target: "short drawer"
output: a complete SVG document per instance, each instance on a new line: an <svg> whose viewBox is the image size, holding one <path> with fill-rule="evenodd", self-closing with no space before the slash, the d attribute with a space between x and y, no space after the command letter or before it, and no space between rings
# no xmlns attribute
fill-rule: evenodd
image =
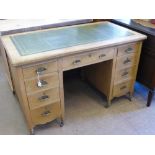
<svg viewBox="0 0 155 155"><path fill-rule="evenodd" d="M134 66L120 70L117 71L115 75L115 81L114 79L115 84L119 82L119 83L125 79L130 79L135 77L135 67L137 66Z"/></svg>
<svg viewBox="0 0 155 155"><path fill-rule="evenodd" d="M60 117L60 103L58 102L47 106L44 106L44 107L33 110L31 110L31 115L33 124L35 125L44 124L48 122L52 121L57 118Z"/></svg>
<svg viewBox="0 0 155 155"><path fill-rule="evenodd" d="M96 58L94 53L89 53L85 54L74 54L76 55L69 56L62 58L62 67L65 69L70 69L82 66L86 64L88 64L95 61Z"/></svg>
<svg viewBox="0 0 155 155"><path fill-rule="evenodd" d="M51 62L46 63L38 64L31 66L27 67L23 67L23 74L25 79L29 78L36 77L38 73L39 74L42 75L54 72L58 70L57 62L56 60Z"/></svg>
<svg viewBox="0 0 155 155"><path fill-rule="evenodd" d="M134 65L135 65L136 61L136 55L132 54L130 54L120 57L117 58L116 69L119 70L125 68L130 67Z"/></svg>
<svg viewBox="0 0 155 155"><path fill-rule="evenodd" d="M59 88L57 87L58 88L54 88L38 93L28 96L29 105L31 110L47 105L52 103L59 102L60 100L59 92Z"/></svg>
<svg viewBox="0 0 155 155"><path fill-rule="evenodd" d="M113 93L113 97L117 97L127 94L129 91L130 93L130 90L132 86L132 80L128 81L127 81L120 84L114 86Z"/></svg>
<svg viewBox="0 0 155 155"><path fill-rule="evenodd" d="M102 61L108 60L113 58L114 56L114 48L110 48L108 49L102 49L97 52L96 53L96 58L99 62Z"/></svg>
<svg viewBox="0 0 155 155"><path fill-rule="evenodd" d="M64 69L70 69L78 67L87 65L92 64L96 62L99 62L107 60L112 59L114 55L114 49L112 48L108 49L99 49L95 51L87 52L83 54L77 54L70 56L69 56L62 58L62 65Z"/></svg>
<svg viewBox="0 0 155 155"><path fill-rule="evenodd" d="M28 94L39 92L46 89L58 87L59 85L59 79L58 72L54 72L54 73L49 74L45 76L40 76L39 80L40 79L41 86L37 84L39 83L37 82L39 82L37 78L26 80L25 81L26 90Z"/></svg>
<svg viewBox="0 0 155 155"><path fill-rule="evenodd" d="M119 47L118 48L118 56L122 56L127 54L136 53L136 43L132 43L132 44L123 45Z"/></svg>

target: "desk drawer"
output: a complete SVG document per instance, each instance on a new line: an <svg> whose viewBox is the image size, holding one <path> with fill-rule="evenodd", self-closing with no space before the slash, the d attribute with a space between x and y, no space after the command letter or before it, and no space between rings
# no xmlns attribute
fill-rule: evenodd
<svg viewBox="0 0 155 155"><path fill-rule="evenodd" d="M60 103L58 102L47 106L44 106L44 107L33 110L31 110L32 121L34 124L35 125L44 124L48 122L52 121L57 118L60 117Z"/></svg>
<svg viewBox="0 0 155 155"><path fill-rule="evenodd" d="M120 84L114 86L113 93L113 97L117 97L127 94L129 91L130 93L130 91L132 84L132 80L130 80L125 82L124 82Z"/></svg>
<svg viewBox="0 0 155 155"><path fill-rule="evenodd" d="M96 58L99 62L102 61L108 60L113 58L114 56L114 48L110 48L108 49L102 49L97 52L96 52L95 56L96 54Z"/></svg>
<svg viewBox="0 0 155 155"><path fill-rule="evenodd" d="M70 56L64 57L62 61L62 65L64 69L70 69L78 67L87 65L97 62L106 61L104 60L112 59L114 55L114 48L109 48L111 49L99 49L95 51L89 52L82 54L77 54Z"/></svg>
<svg viewBox="0 0 155 155"><path fill-rule="evenodd" d="M122 56L127 54L136 53L136 43L131 43L133 44L129 44L118 47L118 56Z"/></svg>
<svg viewBox="0 0 155 155"><path fill-rule="evenodd" d="M43 85L39 87L38 84L38 80L37 78L26 80L25 81L26 90L28 94L34 93L38 91L39 92L46 89L46 90L50 88L54 88L59 86L59 79L58 72L54 72L54 73L49 74L45 76L40 76L40 78L39 78L42 84Z"/></svg>
<svg viewBox="0 0 155 155"><path fill-rule="evenodd" d="M118 70L115 75L115 81L114 79L115 84L124 80L125 79L130 79L135 77L135 67L137 66L133 66L133 67L126 68L121 70Z"/></svg>
<svg viewBox="0 0 155 155"><path fill-rule="evenodd" d="M42 75L54 72L58 70L57 62L56 60L51 62L39 64L32 66L28 67L24 67L23 70L23 74L25 79L26 79L30 78L35 77L37 76L37 72L41 75Z"/></svg>
<svg viewBox="0 0 155 155"><path fill-rule="evenodd" d="M63 68L66 69L70 69L82 66L89 63L94 62L96 58L95 55L95 53L90 53L90 52L87 54L77 54L72 56L68 56L61 59L63 59L62 64Z"/></svg>
<svg viewBox="0 0 155 155"><path fill-rule="evenodd" d="M117 58L116 69L118 70L129 67L133 66L136 62L135 63L136 57L137 56L133 54L130 54L120 57Z"/></svg>
<svg viewBox="0 0 155 155"><path fill-rule="evenodd" d="M59 102L60 100L59 91L59 87L55 88L53 88L49 90L43 91L39 93L38 93L28 96L29 105L31 110L47 105L52 103Z"/></svg>

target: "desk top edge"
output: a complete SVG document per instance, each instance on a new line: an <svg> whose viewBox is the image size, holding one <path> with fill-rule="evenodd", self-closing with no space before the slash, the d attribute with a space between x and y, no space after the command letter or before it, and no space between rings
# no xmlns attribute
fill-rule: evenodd
<svg viewBox="0 0 155 155"><path fill-rule="evenodd" d="M102 48L114 46L119 45L126 43L132 42L139 41L143 40L147 38L146 36L131 30L124 28L127 30L133 33L134 33L134 35L127 37L119 39L109 40L93 43L81 45L76 46L62 49L56 50L54 51L56 52L49 52L51 51L35 54L34 54L26 56L20 56L20 55L13 44L10 38L11 35L2 36L1 39L3 44L6 49L7 54L11 61L11 64L14 66L26 65L27 64L42 61L48 59L52 59L60 57L65 56L76 53L84 51L84 50ZM70 27L81 26L91 24L97 24L95 23L90 23L86 24L69 26ZM109 22L96 22L99 23L107 23L115 25L117 25ZM47 30L37 30L40 31L46 31L51 30L49 29ZM24 33L18 33L15 35L19 35ZM58 28L53 28L56 29L61 29L62 27ZM27 32L30 33L32 32ZM34 31L33 32L34 34Z"/></svg>

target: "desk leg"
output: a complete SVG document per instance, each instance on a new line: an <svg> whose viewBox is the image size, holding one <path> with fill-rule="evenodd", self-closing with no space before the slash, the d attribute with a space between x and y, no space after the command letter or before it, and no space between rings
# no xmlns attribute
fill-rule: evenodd
<svg viewBox="0 0 155 155"><path fill-rule="evenodd" d="M34 135L35 134L34 129L33 127L31 130L30 128L30 135Z"/></svg>
<svg viewBox="0 0 155 155"><path fill-rule="evenodd" d="M63 76L62 61L62 59L60 59L58 60L59 74L59 79L60 85L59 90L60 88L60 93L61 107L61 115L59 121L58 121L61 128L64 124L64 114L65 110L64 107L65 109L64 104L64 91Z"/></svg>
<svg viewBox="0 0 155 155"><path fill-rule="evenodd" d="M133 95L134 94L130 92L127 94L127 98L128 98L131 103L132 101Z"/></svg>
<svg viewBox="0 0 155 155"><path fill-rule="evenodd" d="M60 127L63 127L64 125L64 120L61 118L57 119L56 120Z"/></svg>
<svg viewBox="0 0 155 155"><path fill-rule="evenodd" d="M150 106L154 95L154 91L152 90L150 90L148 94L147 107L149 107Z"/></svg>
<svg viewBox="0 0 155 155"><path fill-rule="evenodd" d="M105 107L106 108L110 107L111 105L111 99L107 99L107 101Z"/></svg>

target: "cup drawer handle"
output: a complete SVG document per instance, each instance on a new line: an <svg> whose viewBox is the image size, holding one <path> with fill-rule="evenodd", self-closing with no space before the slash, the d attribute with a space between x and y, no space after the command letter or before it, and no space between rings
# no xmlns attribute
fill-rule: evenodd
<svg viewBox="0 0 155 155"><path fill-rule="evenodd" d="M129 74L130 73L126 71L122 74L122 78L123 77Z"/></svg>
<svg viewBox="0 0 155 155"><path fill-rule="evenodd" d="M131 59L127 58L123 63L123 64L127 64L131 62Z"/></svg>
<svg viewBox="0 0 155 155"><path fill-rule="evenodd" d="M47 68L43 67L39 67L36 71L37 74L41 74L43 72L47 70Z"/></svg>
<svg viewBox="0 0 155 155"><path fill-rule="evenodd" d="M37 82L37 86L40 88L45 86L49 83L48 82L44 80L40 80Z"/></svg>
<svg viewBox="0 0 155 155"><path fill-rule="evenodd" d="M125 85L121 87L120 86L120 90L126 89L128 87Z"/></svg>
<svg viewBox="0 0 155 155"><path fill-rule="evenodd" d="M43 101L49 99L49 96L48 95L44 95L38 98L39 101Z"/></svg>
<svg viewBox="0 0 155 155"><path fill-rule="evenodd" d="M100 59L106 56L106 54L101 54L100 56L99 54L99 59Z"/></svg>
<svg viewBox="0 0 155 155"><path fill-rule="evenodd" d="M127 53L132 53L133 52L133 48L131 47L128 48L124 51Z"/></svg>
<svg viewBox="0 0 155 155"><path fill-rule="evenodd" d="M44 117L50 115L51 113L51 111L47 110L48 111L45 111L40 115Z"/></svg>
<svg viewBox="0 0 155 155"><path fill-rule="evenodd" d="M74 66L75 65L80 63L82 61L78 59L78 60L73 61Z"/></svg>

